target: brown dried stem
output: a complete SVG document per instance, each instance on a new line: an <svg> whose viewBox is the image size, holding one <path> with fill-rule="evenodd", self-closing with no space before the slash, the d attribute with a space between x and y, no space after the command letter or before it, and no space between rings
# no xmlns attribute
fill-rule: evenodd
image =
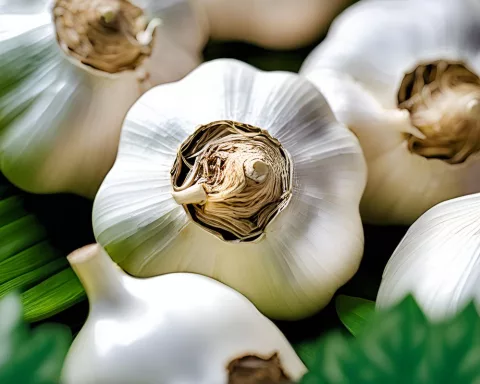
<svg viewBox="0 0 480 384"><path fill-rule="evenodd" d="M69 55L84 64L108 73L116 73L126 70L135 70L151 52L151 43L147 45L141 44L137 39L137 35L145 31L147 24L143 11L126 0L56 0L53 10L58 42L62 49Z"/></svg>
<svg viewBox="0 0 480 384"><path fill-rule="evenodd" d="M425 136L424 138L407 135L408 146L411 152L427 158L441 159L451 164L458 164L464 162L469 156L480 151L480 78L460 64L452 64L444 62L439 62L434 64L419 66L416 70L405 77L399 92L399 107L410 111L412 124L418 128Z"/></svg>
<svg viewBox="0 0 480 384"><path fill-rule="evenodd" d="M292 182L292 173L290 157L277 140L271 137L267 132L252 126L231 121L218 121L200 127L183 144L179 150L176 161L172 170L173 196L176 201L184 206L194 220L224 240L251 241L261 236L269 222L286 206L291 196Z"/></svg>

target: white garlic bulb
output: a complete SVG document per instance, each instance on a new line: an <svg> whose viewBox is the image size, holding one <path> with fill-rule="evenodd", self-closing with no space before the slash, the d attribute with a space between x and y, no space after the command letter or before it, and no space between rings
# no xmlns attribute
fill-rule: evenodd
<svg viewBox="0 0 480 384"><path fill-rule="evenodd" d="M298 381L306 372L306 368L281 332L242 295L215 280L195 274L176 273L148 279L136 279L126 274L114 263L100 246L95 244L79 249L67 257L69 261L85 288L89 300L90 308L88 319L71 346L64 364L62 375L62 384L130 384L134 383L151 384L244 384L261 382L252 380L252 376L262 377L270 382L282 383L291 380Z"/></svg>
<svg viewBox="0 0 480 384"><path fill-rule="evenodd" d="M480 2L473 0L367 0L353 5L334 22L325 41L307 59L300 71L324 93L337 118L351 128L359 138L368 164L368 183L361 205L362 217L369 222L381 224L410 224L431 207L444 200L480 191L480 99L480 40L475 38L480 30Z"/></svg>
<svg viewBox="0 0 480 384"><path fill-rule="evenodd" d="M291 49L311 43L321 36L327 29L333 18L354 0L244 0L240 1L232 0L196 0L204 6L209 20L211 38L223 40L239 40L257 44L264 47L276 49Z"/></svg>
<svg viewBox="0 0 480 384"><path fill-rule="evenodd" d="M443 202L428 211L413 224L387 264L377 298L377 307L382 308L394 305L408 293L412 293L427 315L434 320L440 320L453 315L474 299L480 310L480 193Z"/></svg>
<svg viewBox="0 0 480 384"><path fill-rule="evenodd" d="M127 111L140 95L151 86L180 79L200 62L201 51L206 40L205 21L189 0L160 1L144 0L1 0L0 5L0 68L3 75L0 79L0 170L12 182L24 190L37 193L72 192L92 198L115 159L122 121Z"/></svg>
<svg viewBox="0 0 480 384"><path fill-rule="evenodd" d="M295 74L284 72L264 72L234 60L221 59L205 63L178 82L155 87L144 95L130 110L123 127L117 159L95 198L93 213L93 226L97 240L123 269L136 276L153 276L176 271L197 273L215 278L245 295L264 313L275 318L300 318L314 313L327 304L336 290L356 273L363 251L363 233L358 206L366 181L366 166L358 141L348 129L337 122L321 94L306 80Z"/></svg>

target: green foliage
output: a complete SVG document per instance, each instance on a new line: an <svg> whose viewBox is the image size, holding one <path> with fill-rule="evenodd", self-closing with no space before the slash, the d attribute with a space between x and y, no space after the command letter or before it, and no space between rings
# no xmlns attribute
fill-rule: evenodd
<svg viewBox="0 0 480 384"><path fill-rule="evenodd" d="M37 321L45 319L70 307L86 298L85 292L79 280L71 268L67 268L45 280L22 294L22 301L24 304L24 318L28 321Z"/></svg>
<svg viewBox="0 0 480 384"><path fill-rule="evenodd" d="M19 192L3 179L0 177L0 299L12 291L20 291L24 310L24 318L29 321L38 321L54 315L66 309L85 298L84 290L77 278L69 266L64 253L50 243L47 232L36 216L25 207L25 198L26 194Z"/></svg>
<svg viewBox="0 0 480 384"><path fill-rule="evenodd" d="M375 302L365 299L343 295L339 295L336 299L335 303L338 316L344 325L354 336L358 336L362 331L370 318L375 314Z"/></svg>
<svg viewBox="0 0 480 384"><path fill-rule="evenodd" d="M31 332L22 319L22 311L20 298L15 294L10 294L0 300L0 383L39 384L58 384L63 362L71 342L71 334L68 328L58 325L43 325Z"/></svg>
<svg viewBox="0 0 480 384"><path fill-rule="evenodd" d="M328 335L318 345L315 355L308 364L310 372L302 379L301 384L342 384L346 383L363 384L401 384L467 384L480 383L480 318L473 304L468 306L454 318L441 323L430 323L426 318L412 297L408 296L395 307L387 311L377 312L366 325L357 338L335 332Z"/></svg>

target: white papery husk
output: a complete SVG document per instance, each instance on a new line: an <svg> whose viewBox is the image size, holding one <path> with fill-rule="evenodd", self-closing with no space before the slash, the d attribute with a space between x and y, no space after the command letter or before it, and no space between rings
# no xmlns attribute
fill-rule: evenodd
<svg viewBox="0 0 480 384"><path fill-rule="evenodd" d="M300 72L316 85L324 94L338 119L355 132L361 143L368 165L369 174L367 186L361 205L362 218L369 222L380 224L411 224L424 212L441 201L480 191L480 157L478 153L470 156L464 163L453 165L437 159L428 159L409 152L403 135L417 130L410 124L409 112L397 108L397 94L405 74L413 71L418 65L431 63L440 60L463 63L476 74L480 76L480 40L474 37L480 32L480 3L474 0L366 0L353 5L337 18L323 43L318 46L307 59Z"/></svg>
<svg viewBox="0 0 480 384"><path fill-rule="evenodd" d="M232 287L247 296L263 313L276 318L300 318L313 313L327 304L336 290L356 273L363 251L363 235L358 206L366 181L366 166L358 141L348 129L337 122L321 94L309 83L297 75L284 72L263 72L236 60L216 60L202 65L181 81L156 87L145 94L130 110L123 126L118 155L115 164L105 179L94 202L93 225L96 239L124 269L136 276L153 276L175 271L192 272L210 276ZM293 159L293 194L287 206L266 228L264 237L254 242L233 243L224 241L191 220L182 207L173 200L170 173L180 146L198 126L220 120L232 120L265 129L280 142Z"/></svg>
<svg viewBox="0 0 480 384"><path fill-rule="evenodd" d="M135 383L150 384L156 383L169 384L229 384L229 368L231 361L247 356L254 356L266 360L277 354L284 375L297 382L306 372L306 368L285 337L273 323L258 312L254 305L239 293L212 279L195 274L175 273L148 279L137 279L126 274L111 261L103 249L97 245L90 245L74 252L67 257L85 289L90 303L89 316L68 352L62 371L62 384L131 384Z"/></svg>
<svg viewBox="0 0 480 384"><path fill-rule="evenodd" d="M196 0L204 7L209 20L211 38L225 40L240 40L245 41L269 48L278 49L292 49L309 44L319 38L321 34L325 33L332 19L355 0L244 0L240 1L226 0Z"/></svg>
<svg viewBox="0 0 480 384"><path fill-rule="evenodd" d="M179 79L200 63L201 50L206 40L205 22L193 8L192 3L186 0L161 1L147 0L135 0L129 1L142 9L149 20L159 18L163 23L154 30L152 53L138 68L112 74L98 70L75 61L62 50L57 42L56 31L51 12L54 0L0 0L0 66L2 74L0 78L0 170L12 182L28 192L41 193L72 192L92 198L115 159L122 121L127 111L143 92L152 86ZM138 80L145 72L150 76L146 82Z"/></svg>
<svg viewBox="0 0 480 384"><path fill-rule="evenodd" d="M377 300L377 308L385 308L394 305L408 293L412 293L427 315L434 320L440 320L453 315L467 305L472 300L480 306L480 193L443 202L428 211L413 224L393 254L385 269Z"/></svg>

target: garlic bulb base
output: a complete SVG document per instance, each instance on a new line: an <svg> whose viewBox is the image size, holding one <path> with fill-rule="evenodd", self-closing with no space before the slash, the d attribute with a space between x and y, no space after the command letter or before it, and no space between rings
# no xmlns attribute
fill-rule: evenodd
<svg viewBox="0 0 480 384"><path fill-rule="evenodd" d="M463 163L473 154L480 151L480 78L460 64L451 64L442 60L441 62L428 65L420 65L416 70L405 77L399 92L399 107L408 110L411 114L411 122L424 136L407 135L406 138L410 152L428 159L439 159L451 164Z"/></svg>
<svg viewBox="0 0 480 384"><path fill-rule="evenodd" d="M182 144L171 172L175 193L171 194L177 203L182 202L194 221L216 234L223 240L244 241L256 240L264 234L265 229L286 206L291 195L291 181L293 177L289 155L277 140L270 136L268 132L250 125L232 121L219 121L201 126Z"/></svg>
<svg viewBox="0 0 480 384"><path fill-rule="evenodd" d="M135 38L147 28L142 8L137 7L127 0L56 0L53 12L59 46L64 50L65 54L83 64L104 72L114 74L126 70L133 70L140 66L145 59L151 52L151 46L142 44Z"/></svg>

